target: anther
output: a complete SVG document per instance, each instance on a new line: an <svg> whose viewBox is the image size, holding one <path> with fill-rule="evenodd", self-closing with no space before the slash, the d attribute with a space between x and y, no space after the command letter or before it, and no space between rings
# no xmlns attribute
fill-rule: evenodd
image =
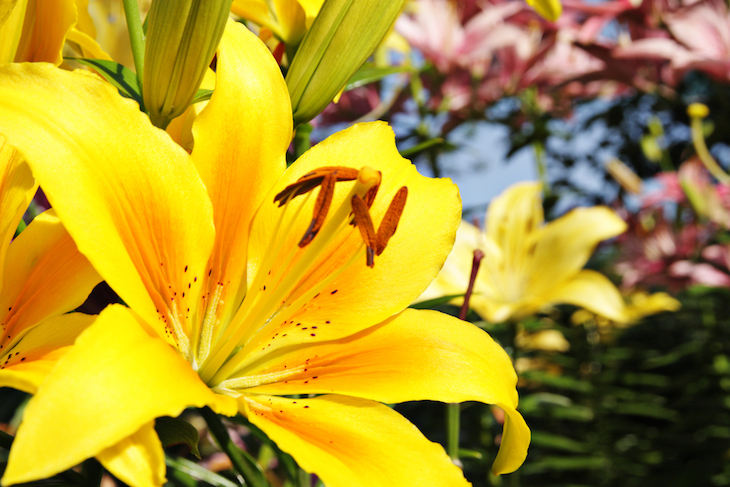
<svg viewBox="0 0 730 487"><path fill-rule="evenodd" d="M374 256L381 255L390 239L395 233L397 226L402 215L407 198L408 191L406 186L399 189L390 204L376 233L367 204L364 200L357 195L352 196L352 205L355 223L358 228L367 248L366 255L366 262L369 267L374 267Z"/></svg>

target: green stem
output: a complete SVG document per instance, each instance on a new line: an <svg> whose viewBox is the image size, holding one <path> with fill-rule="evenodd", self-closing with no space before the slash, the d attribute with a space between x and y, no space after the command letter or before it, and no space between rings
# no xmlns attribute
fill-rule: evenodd
<svg viewBox="0 0 730 487"><path fill-rule="evenodd" d="M459 462L459 445L460 423L460 403L448 403L447 407L447 453L452 460L452 461Z"/></svg>
<svg viewBox="0 0 730 487"><path fill-rule="evenodd" d="M311 148L311 140L310 138L313 127L310 123L303 123L296 128L293 145L295 160Z"/></svg>
<svg viewBox="0 0 730 487"><path fill-rule="evenodd" d="M536 165L539 179L543 185L543 193L545 197L550 195L551 191L547 177L547 171L545 157L545 149L543 143L540 141L535 141L533 144Z"/></svg>
<svg viewBox="0 0 730 487"><path fill-rule="evenodd" d="M723 170L711 155L707 147L703 136L702 119L698 117L692 117L691 124L691 131L692 139L697 155L710 173L719 181L726 184L730 183L730 175L726 174Z"/></svg>
<svg viewBox="0 0 730 487"><path fill-rule="evenodd" d="M123 2L130 40L138 83L141 89L143 85L144 55L145 57L145 37L140 17L137 0L123 0Z"/></svg>
<svg viewBox="0 0 730 487"><path fill-rule="evenodd" d="M244 457L241 450L234 444L229 435L219 416L208 407L204 407L199 410L207 424L210 432L220 447L228 456L235 470L243 480L243 484L253 487L269 487L267 482L261 480L261 473L254 468Z"/></svg>

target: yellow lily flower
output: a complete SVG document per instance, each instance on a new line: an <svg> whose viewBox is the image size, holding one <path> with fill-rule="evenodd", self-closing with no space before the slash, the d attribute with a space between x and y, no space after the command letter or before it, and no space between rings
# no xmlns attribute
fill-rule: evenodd
<svg viewBox="0 0 730 487"><path fill-rule="evenodd" d="M207 405L222 415L243 414L294 457L305 470L316 473L329 487L387 485L468 485L441 447L427 440L405 419L382 403L429 399L456 402L474 400L498 405L508 415L494 472L513 472L524 461L530 433L517 409L516 375L505 352L482 330L441 313L405 309L437 273L453 241L461 207L456 187L448 181L424 178L398 154L391 129L384 123L360 124L320 142L286 170L285 155L292 132L291 106L284 79L266 47L241 25L230 22L219 46L215 93L193 124L194 146L191 155L154 127L133 102L93 76L32 65L0 67L0 130L24 153L51 202L78 245L131 310L117 305L107 308L54 369L27 407L2 482L7 485L50 476L95 455L119 479L132 486L162 485L165 472L163 451L152 427L155 417L179 415L185 407ZM63 433L64 449L47 441ZM320 394L315 398L291 399L292 394ZM349 226L353 209L358 227Z"/></svg>
<svg viewBox="0 0 730 487"><path fill-rule="evenodd" d="M268 29L279 39L287 45L297 45L302 39L318 14L325 0L234 0L231 9L234 14L244 19L249 20L264 28Z"/></svg>
<svg viewBox="0 0 730 487"><path fill-rule="evenodd" d="M0 277L0 311L2 334L0 341L0 387L11 387L33 394L60 357L66 352L80 332L94 321L95 316L78 313L64 314L80 306L94 287L102 280L83 255L79 253L73 241L52 211L47 211L35 218L21 234L13 240L14 233L37 188L29 167L16 151L0 135Z"/></svg>
<svg viewBox="0 0 730 487"><path fill-rule="evenodd" d="M423 300L453 294L463 294L468 284L473 251L478 248L485 253L476 280L470 306L487 321L498 322L528 316L547 306L560 303L574 304L616 321L626 321L623 301L618 289L603 275L595 271L582 269L598 243L621 234L626 228L625 222L608 207L578 208L548 224L544 224L540 183L521 183L512 186L492 201L488 208L485 232L463 220L457 232L456 243L439 276L419 299Z"/></svg>

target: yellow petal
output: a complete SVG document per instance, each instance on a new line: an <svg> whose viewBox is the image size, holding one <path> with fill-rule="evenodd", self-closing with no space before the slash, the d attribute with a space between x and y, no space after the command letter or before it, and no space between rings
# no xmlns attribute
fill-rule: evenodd
<svg viewBox="0 0 730 487"><path fill-rule="evenodd" d="M239 401L243 412L251 422L262 429L283 450L291 454L303 469L316 474L328 487L455 486L469 486L461 471L450 460L441 446L429 441L408 421L388 407L371 401L341 396L322 396L311 399L294 399L255 395L242 397Z"/></svg>
<svg viewBox="0 0 730 487"><path fill-rule="evenodd" d="M527 455L527 451L531 438L531 433L524 419L519 412L513 409L502 406L502 408L505 412L505 422L499 451L492 468L493 473L499 475L513 472L521 466Z"/></svg>
<svg viewBox="0 0 730 487"><path fill-rule="evenodd" d="M264 383L238 392L282 395L299 394L342 394L391 403L418 400L437 400L448 402L478 401L498 405L508 413L514 427L504 433L503 438L509 438L509 453L502 454L502 466L496 469L503 473L517 469L526 456L530 433L517 411L516 375L510 359L501 347L486 333L473 325L435 311L406 310L381 324L340 340L291 349L274 355L263 364L242 374L239 384ZM234 378L220 385L237 384ZM511 435L518 438L512 442Z"/></svg>
<svg viewBox="0 0 730 487"><path fill-rule="evenodd" d="M119 96L116 89L86 71L67 72L44 65L27 64L0 66L0 130L25 156L55 209L79 247L116 292L148 323L157 325L158 334L166 334L157 310L164 314L169 306L175 306L181 314L197 305L204 273L214 236L210 201L188 154L173 142L166 133L153 127L135 103Z"/></svg>
<svg viewBox="0 0 730 487"><path fill-rule="evenodd" d="M586 309L617 322L627 321L627 316L623 299L615 285L604 275L592 270L582 270L575 276L568 280L561 283L556 283L554 289L542 296L541 300L543 305L566 303L572 304Z"/></svg>
<svg viewBox="0 0 730 487"><path fill-rule="evenodd" d="M298 0L274 0L275 8L281 35L281 39L288 45L297 45L305 35L307 28L307 15L301 4Z"/></svg>
<svg viewBox="0 0 730 487"><path fill-rule="evenodd" d="M66 37L67 40L76 44L81 48L81 53L82 57L94 59L112 60L111 56L104 51L94 38L85 32L75 28L71 28Z"/></svg>
<svg viewBox="0 0 730 487"><path fill-rule="evenodd" d="M9 354L2 358L3 362L0 372L0 386L18 389L33 394L55 365L59 358L65 354L81 332L86 328L96 319L96 315L87 315L80 313L71 313L49 318L36 326L19 341Z"/></svg>
<svg viewBox="0 0 730 487"><path fill-rule="evenodd" d="M606 207L592 207L588 208L578 208L551 222L542 229L535 248L531 268L527 271L530 278L529 290L531 295L539 295L552 291L556 284L573 276L584 266L599 243L604 240L617 236L626 230L626 223L612 210Z"/></svg>
<svg viewBox="0 0 730 487"><path fill-rule="evenodd" d="M8 248L21 219L36 191L37 186L28 166L17 151L7 143L5 138L0 134L0 276L2 276Z"/></svg>
<svg viewBox="0 0 730 487"><path fill-rule="evenodd" d="M219 283L224 283L223 293L219 298L228 303L227 310L233 313L246 291L246 253L250 223L257 209L286 168L285 154L290 142L292 130L291 107L288 92L278 66L264 44L241 24L229 21L219 48L216 76L216 88L209 103L196 119L193 126L194 146L192 156L212 202L215 221L216 241L208 270L213 269L207 281L212 295Z"/></svg>
<svg viewBox="0 0 730 487"><path fill-rule="evenodd" d="M517 407L516 375L510 359L502 348L485 332L473 325L436 311L406 310L391 319L346 338L282 351L254 369L247 370L244 376L253 381L259 376L263 382L268 374L290 373L285 379L249 389L245 392L281 395L312 393L330 393L350 395L390 403L418 400L437 400L445 402L479 401L492 404L503 403L512 408Z"/></svg>
<svg viewBox="0 0 730 487"><path fill-rule="evenodd" d="M438 275L416 301L423 301L456 294L464 294L468 286L474 254L474 250L483 247L484 237L480 229L467 221L462 220L457 231L454 245ZM483 284L487 284L486 280L480 280L475 283L475 291L478 295L482 291L478 288ZM459 306L464 299L456 299L452 301Z"/></svg>
<svg viewBox="0 0 730 487"><path fill-rule="evenodd" d="M312 23L318 14L325 0L298 0L298 2L304 10L306 17L306 27L308 30Z"/></svg>
<svg viewBox="0 0 730 487"><path fill-rule="evenodd" d="M99 453L96 457L108 471L127 485L137 487L155 487L163 485L166 481L165 476L166 470L163 447L155 430L153 421L142 426L136 433Z"/></svg>
<svg viewBox="0 0 730 487"><path fill-rule="evenodd" d="M52 210L40 214L13 242L8 249L7 262L4 270L3 281L7 283L0 295L0 312L3 337L11 343L20 338L28 330L47 318L65 313L78 307L84 302L92 290L102 279L86 258L78 251L74 242ZM0 341L4 347L8 344Z"/></svg>
<svg viewBox="0 0 730 487"><path fill-rule="evenodd" d="M15 440L3 481L3 485L25 482L51 476L100 453L133 434L158 416L178 416L187 406L201 407L207 404L218 412L229 415L235 414L236 406L234 399L217 396L201 382L198 376L174 349L161 340L148 334L127 309L118 304L104 310L94 324L84 331L70 350L58 363L26 407L23 420ZM63 438L63 448L58 448L57 438Z"/></svg>
<svg viewBox="0 0 730 487"><path fill-rule="evenodd" d="M275 17L270 12L266 0L233 0L231 8L232 13L244 19L252 21L258 25L269 29L281 38L281 33L279 25Z"/></svg>
<svg viewBox="0 0 730 487"><path fill-rule="evenodd" d="M23 30L15 57L15 62L49 62L59 66L63 61L62 52L67 32L75 25L77 18L74 0L61 0L51 1L28 0Z"/></svg>
<svg viewBox="0 0 730 487"><path fill-rule="evenodd" d="M22 34L26 8L29 0L3 0L0 3L0 63L9 63L14 61L20 39Z"/></svg>
<svg viewBox="0 0 730 487"><path fill-rule="evenodd" d="M297 296L309 289L321 289L318 294L291 317L291 323L276 330L280 333L299 333L295 324L320 326L315 336L279 338L274 345L281 346L295 340L319 340L343 337L380 322L405 308L423 291L438 272L453 242L460 215L461 206L457 188L447 179L431 179L419 175L414 165L400 156L395 147L393 132L385 123L359 124L338 133L313 147L288 169L264 203L254 219L249 248L249 285L257 272L267 274L270 269L283 273L283 279L292 279L289 272L299 261L308 248L300 249L298 243L310 224L315 198L298 197L281 209L273 201L274 195L306 173L320 166L372 167L382 172L382 182L371 211L376 229L395 194L403 185L409 189L408 198L396 232L381 255L376 257L374 268L367 267L362 238L357 228L348 225L319 256L309 263L308 272L298 283ZM330 212L343 203L353 183L337 183ZM284 216L279 239L273 239L282 211ZM327 278L345 268L349 261L353 263L344 272L328 283ZM280 241L284 242L279 253L273 254L272 245ZM275 290L278 284L273 283L270 289Z"/></svg>

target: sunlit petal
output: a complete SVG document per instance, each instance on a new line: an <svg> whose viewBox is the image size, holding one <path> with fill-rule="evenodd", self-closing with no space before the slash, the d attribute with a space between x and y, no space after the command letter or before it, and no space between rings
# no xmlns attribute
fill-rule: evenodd
<svg viewBox="0 0 730 487"><path fill-rule="evenodd" d="M316 198L298 197L281 209L273 201L273 196L303 175L320 166L343 166L359 169L367 165L382 172L382 183L370 212L377 227L397 191L404 186L409 190L405 208L395 233L382 254L376 258L374 268L367 267L362 238L358 229L347 225L317 257L306 263L308 271L298 282L295 292L299 295L311 290L314 295L303 307L291 316L290 323L277 329L279 333L275 346L281 346L292 340L318 340L339 338L380 322L403 309L419 295L436 275L453 243L455 229L458 224L461 205L456 186L446 179L431 179L419 175L414 165L400 156L396 149L392 130L385 123L358 124L332 136L312 148L288 169L254 219L249 250L249 287L257 272L266 274L273 268L284 277L279 280L274 279L269 289L275 289L287 280L296 279L291 271L307 253L307 246L300 250L298 243L309 227ZM337 183L331 207L341 206L353 183ZM296 330L317 325L317 334L305 336ZM314 238L312 245L316 245L321 234ZM275 238L277 228L285 229ZM296 338L290 338L290 333L299 333ZM277 227L283 211L283 222Z"/></svg>
<svg viewBox="0 0 730 487"><path fill-rule="evenodd" d="M235 400L213 394L174 349L144 330L125 307L114 305L102 312L96 322L82 333L75 345L58 363L26 408L24 418L15 440L3 481L5 485L30 481L51 476L98 454L128 437L159 416L178 416L187 406L210 406L219 413L231 415L236 411ZM63 438L63 449L48 438Z"/></svg>
<svg viewBox="0 0 730 487"><path fill-rule="evenodd" d="M210 101L193 124L194 146L192 157L209 194L214 210L216 241L208 270L213 270L208 280L208 290L212 295L221 282L224 288L220 299L228 302L227 311L234 312L246 289L246 253L251 220L257 209L286 168L285 154L290 142L292 131L291 107L288 92L279 68L265 45L242 25L229 21L219 48L216 75L216 88Z"/></svg>
<svg viewBox="0 0 730 487"><path fill-rule="evenodd" d="M84 302L95 285L99 283L102 279L86 258L78 251L74 242L52 210L40 215L13 241L8 250L3 279L7 284L0 295L0 317L2 317L2 334L0 344L4 346L20 338L28 330L48 317L59 315L77 308Z"/></svg>
<svg viewBox="0 0 730 487"><path fill-rule="evenodd" d="M188 155L162 131L153 127L134 102L122 98L115 89L94 75L81 71L67 72L44 65L25 64L0 66L0 130L25 156L59 216L79 247L113 288L149 324L158 324L158 334L170 336L172 332L166 309L175 307L184 321L187 308L197 307L203 275L214 237L210 201Z"/></svg>
<svg viewBox="0 0 730 487"><path fill-rule="evenodd" d="M429 441L409 422L387 406L371 401L343 396L322 396L311 399L291 399L272 396L245 396L239 400L244 413L250 421L259 427L285 451L291 454L306 471L316 473L328 487L421 486L469 486L460 470L450 460L441 446Z"/></svg>

